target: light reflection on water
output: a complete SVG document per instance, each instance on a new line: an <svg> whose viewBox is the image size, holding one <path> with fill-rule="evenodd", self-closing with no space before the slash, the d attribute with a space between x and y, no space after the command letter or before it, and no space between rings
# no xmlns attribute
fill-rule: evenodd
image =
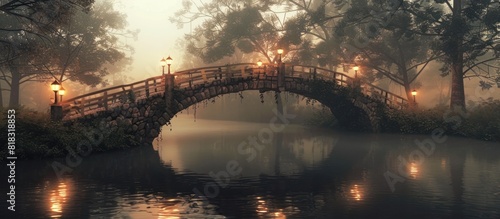
<svg viewBox="0 0 500 219"><path fill-rule="evenodd" d="M198 120L192 130L174 125L173 131L163 131L161 140L154 142L155 149L141 147L125 151L97 154L87 157L67 176L60 180L56 178L49 161L24 161L17 166L20 172L18 201L20 214L26 218L45 218L49 217L72 218L304 218L370 218L382 211L387 218L447 218L468 217L499 218L500 194L500 149L497 144L464 139L450 138L445 144L438 146L433 154L420 163L409 163L402 168L397 165L400 157L407 158L415 148L411 143L426 136L373 135L369 134L337 133L330 130L309 130L299 127L291 126L275 139L282 139L266 146L249 162L247 154L241 154L237 148L240 143L257 134L265 124L215 122ZM218 195L205 201L192 190L196 188L203 192L207 184L216 182L209 174L227 170L227 163L232 160L236 161L242 169L241 173L229 178L227 187L221 189ZM398 169L408 176L404 181L396 184L394 193L390 191L383 174L388 170L398 174ZM210 129L210 124L218 128Z"/></svg>
<svg viewBox="0 0 500 219"><path fill-rule="evenodd" d="M63 209L67 201L68 193L69 188L68 187L67 182L59 182L58 186L50 191L50 198L49 196L50 202L50 209L52 212L51 217L54 218L58 218L62 217Z"/></svg>

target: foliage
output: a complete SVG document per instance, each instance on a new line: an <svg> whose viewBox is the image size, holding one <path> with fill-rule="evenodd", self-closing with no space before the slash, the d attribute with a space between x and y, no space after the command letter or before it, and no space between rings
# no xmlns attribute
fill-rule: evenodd
<svg viewBox="0 0 500 219"><path fill-rule="evenodd" d="M498 34L500 33L499 25L500 23L500 2L493 0L470 1L454 0L437 0L433 1L405 1L401 8L402 12L414 14L417 18L415 25L401 27L415 34L423 36L436 36L438 39L438 43L433 44L432 49L437 52L445 54L440 60L445 66L441 69L443 75L452 74L452 94L450 103L451 107L457 105L465 109L465 103L464 78L471 77L480 77L484 82L480 84L484 88L490 87L500 76L500 68L498 60L500 56L499 49L500 47Z"/></svg>
<svg viewBox="0 0 500 219"><path fill-rule="evenodd" d="M325 50L325 47L336 47L335 41L331 39L331 27L333 19L337 17L337 11L333 2L329 1L312 1L312 2L261 0L237 0L211 1L199 4L185 0L182 9L169 19L180 26L202 18L206 18L201 25L197 26L192 33L186 35L185 40L189 42L187 46L187 51L195 56L200 57L207 63L212 63L239 52L259 54L271 63L277 60L276 50L280 48L284 49L283 58L291 62L312 65L320 64L332 66L338 55L330 50Z"/></svg>
<svg viewBox="0 0 500 219"><path fill-rule="evenodd" d="M493 100L491 98L475 106L471 110L469 118L464 122L462 130L464 136L478 138L484 140L496 141L500 141L500 112L500 100Z"/></svg>
<svg viewBox="0 0 500 219"><path fill-rule="evenodd" d="M475 106L468 112L468 116L459 123L452 122L447 120L450 110L444 107L439 107L427 110L399 111L390 110L386 112L385 116L382 121L382 128L384 132L388 132L410 134L431 134L435 129L440 128L444 129L446 133L450 135L467 137L490 141L500 141L500 114L498 114L500 107L500 100L489 99Z"/></svg>
<svg viewBox="0 0 500 219"><path fill-rule="evenodd" d="M62 123L50 121L48 113L43 113L23 108L21 108L16 111L16 156L20 159L27 158L32 159L36 159L52 157L61 157L65 156L69 153L68 148L75 150L76 146L83 140L89 139L84 133L97 128L98 124L83 124L63 125ZM124 148L126 148L135 143L131 140L133 137L126 134L123 129L113 130L99 145L91 147L93 152L100 152ZM2 110L2 119L0 122L0 131L7 134L7 110ZM0 156L4 159L7 155L7 147L0 148ZM1 142L7 142L6 135L0 137Z"/></svg>
<svg viewBox="0 0 500 219"><path fill-rule="evenodd" d="M61 82L68 80L79 82L86 85L94 86L104 82L103 77L110 73L106 67L125 58L125 51L132 51L128 46L120 43L119 37L135 37L135 32L125 30L126 25L125 16L114 10L110 1L106 1L95 4L91 1L83 0L85 7L77 4L78 0L61 3L61 1L30 1L18 0L13 2L17 2L21 5L17 10L25 12L33 9L31 4L40 5L35 7L42 12L21 15L9 13L0 14L6 18L0 22L0 31L6 31L10 34L0 35L0 41L4 49L0 50L0 57L4 61L0 61L0 77L10 89L10 107L17 107L19 103L19 90L21 84L31 81L51 81L55 79ZM39 27L40 23L37 19L45 20L38 13L51 15L50 21L43 28ZM23 22L24 18L33 22ZM55 2L59 4L49 6Z"/></svg>
<svg viewBox="0 0 500 219"><path fill-rule="evenodd" d="M390 6L395 2L381 1L372 0L374 1L351 1L354 3L347 8L343 18L336 24L335 29L340 42L340 46L344 49L343 62L354 64L361 66L360 70L364 78L370 81L383 78L387 78L405 88L407 99L411 98L411 91L416 85L412 84L430 62L440 55L431 53L430 46L434 42L434 37L416 35L405 28L414 25L417 18L413 15L402 11L397 11L397 6Z"/></svg>

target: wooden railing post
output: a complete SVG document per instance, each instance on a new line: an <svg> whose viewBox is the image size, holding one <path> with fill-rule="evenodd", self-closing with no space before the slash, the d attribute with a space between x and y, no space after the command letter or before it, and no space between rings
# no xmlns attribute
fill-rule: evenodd
<svg viewBox="0 0 500 219"><path fill-rule="evenodd" d="M283 89L284 91L284 87L285 73L286 75L285 68L285 63L280 63L279 68L278 74L277 76L278 82L277 80L278 84L278 90L282 91Z"/></svg>
<svg viewBox="0 0 500 219"><path fill-rule="evenodd" d="M150 95L149 86L149 82L147 79L145 82L145 89L146 97L149 97Z"/></svg>
<svg viewBox="0 0 500 219"><path fill-rule="evenodd" d="M385 104L388 104L388 96L389 94L386 90L385 94L386 92L385 97Z"/></svg>
<svg viewBox="0 0 500 219"><path fill-rule="evenodd" d="M165 95L164 93L166 105L167 107L171 107L173 104L173 92L175 81L175 76L170 74L171 75L165 75Z"/></svg>
<svg viewBox="0 0 500 219"><path fill-rule="evenodd" d="M63 112L62 105L58 104L52 104L51 107L51 120L54 121L61 121L63 117Z"/></svg>
<svg viewBox="0 0 500 219"><path fill-rule="evenodd" d="M108 97L107 92L106 90L103 94L103 105L106 110L108 110Z"/></svg>
<svg viewBox="0 0 500 219"><path fill-rule="evenodd" d="M85 108L85 97L83 97L80 102L81 115L83 116L85 111L84 106Z"/></svg>
<svg viewBox="0 0 500 219"><path fill-rule="evenodd" d="M189 78L189 86L191 89L192 85L192 72L188 72Z"/></svg>

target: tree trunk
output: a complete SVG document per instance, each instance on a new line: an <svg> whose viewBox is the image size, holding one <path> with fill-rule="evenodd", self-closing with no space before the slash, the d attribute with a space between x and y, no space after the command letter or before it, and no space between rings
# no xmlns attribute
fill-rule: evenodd
<svg viewBox="0 0 500 219"><path fill-rule="evenodd" d="M408 72L405 68L406 67L398 67L399 74L403 77L403 87L404 87L408 102L408 103L410 107L414 107L416 106L416 102L415 99L412 94L411 86L411 82L409 81Z"/></svg>
<svg viewBox="0 0 500 219"><path fill-rule="evenodd" d="M405 93L406 93L407 98L409 106L413 106L412 107L416 106L416 101L414 96L413 98L412 91L410 85L410 83L406 82L404 82Z"/></svg>
<svg viewBox="0 0 500 219"><path fill-rule="evenodd" d="M456 54L451 54L452 58L451 69L452 73L451 92L450 108L459 107L465 110L465 96L463 76L463 51L462 46L464 35L457 35L459 36L454 36L454 40L453 44L457 47L454 53ZM451 22L456 22L461 20L462 7L461 0L453 0L453 21Z"/></svg>
<svg viewBox="0 0 500 219"><path fill-rule="evenodd" d="M1 81L0 83L0 109L3 109L3 93L1 85Z"/></svg>
<svg viewBox="0 0 500 219"><path fill-rule="evenodd" d="M459 107L465 110L465 93L464 89L463 70L463 59L458 59L460 60L454 60L452 64L452 70L451 68L452 74L451 91L451 95L450 108ZM459 55L460 58L463 55Z"/></svg>
<svg viewBox="0 0 500 219"><path fill-rule="evenodd" d="M19 107L19 103L20 81L20 75L18 71L18 68L14 66L10 68L11 73L12 77L11 84L11 88L9 102L9 107L11 108L15 108Z"/></svg>

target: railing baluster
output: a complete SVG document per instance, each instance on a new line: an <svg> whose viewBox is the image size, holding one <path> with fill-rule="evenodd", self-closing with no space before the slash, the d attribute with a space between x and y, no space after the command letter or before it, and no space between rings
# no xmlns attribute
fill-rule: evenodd
<svg viewBox="0 0 500 219"><path fill-rule="evenodd" d="M103 104L105 109L108 110L108 98L107 91L104 91L103 96Z"/></svg>
<svg viewBox="0 0 500 219"><path fill-rule="evenodd" d="M84 115L85 107L85 97L83 97L80 102L80 108L82 117Z"/></svg>

